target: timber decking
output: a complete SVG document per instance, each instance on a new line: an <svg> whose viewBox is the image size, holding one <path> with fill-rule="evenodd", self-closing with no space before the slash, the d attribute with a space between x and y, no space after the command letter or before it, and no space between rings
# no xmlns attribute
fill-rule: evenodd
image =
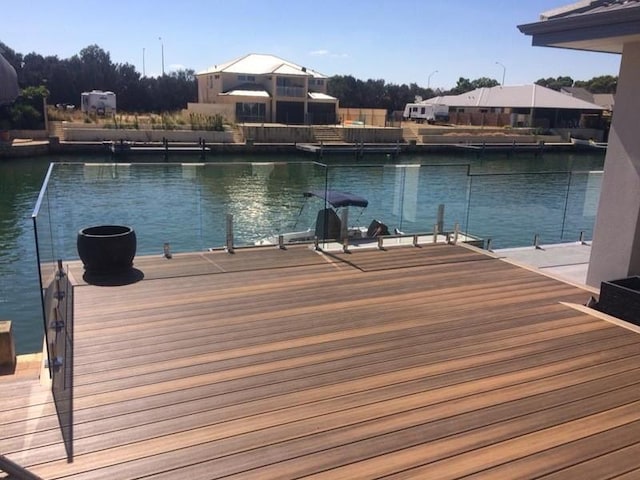
<svg viewBox="0 0 640 480"><path fill-rule="evenodd" d="M134 266L144 274L144 280L124 286L99 287L83 282L79 265L70 265L75 286L74 463L67 463L51 394L22 385L14 392L4 387L0 415L0 453L44 478L104 479L315 478L531 478L603 478L640 473L640 335L560 303L584 303L591 293L456 245L431 245L328 254L304 248L238 250L233 256L222 252L136 259Z"/></svg>

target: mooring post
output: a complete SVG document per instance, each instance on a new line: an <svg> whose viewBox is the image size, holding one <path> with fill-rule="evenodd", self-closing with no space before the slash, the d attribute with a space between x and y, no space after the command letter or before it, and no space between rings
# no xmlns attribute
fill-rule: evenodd
<svg viewBox="0 0 640 480"><path fill-rule="evenodd" d="M344 241L345 238L348 237L348 224L349 220L348 215L349 211L348 208L345 208L341 210L340 215L340 222L341 220L340 229L340 240Z"/></svg>
<svg viewBox="0 0 640 480"><path fill-rule="evenodd" d="M286 248L284 244L284 236L281 234L279 234L278 237L278 248L282 250L286 250Z"/></svg>
<svg viewBox="0 0 640 480"><path fill-rule="evenodd" d="M225 248L228 253L234 253L234 249L233 226L233 214L226 214L226 246Z"/></svg>
<svg viewBox="0 0 640 480"><path fill-rule="evenodd" d="M438 207L437 215L437 219L438 231L440 232L444 232L444 219L445 205L443 204L439 204Z"/></svg>
<svg viewBox="0 0 640 480"><path fill-rule="evenodd" d="M413 237L413 245L414 247L418 247L419 245L418 238L418 234L414 234Z"/></svg>
<svg viewBox="0 0 640 480"><path fill-rule="evenodd" d="M60 278L64 277L65 275L62 259L58 259L57 262L57 277Z"/></svg>
<svg viewBox="0 0 640 480"><path fill-rule="evenodd" d="M16 364L16 357L15 344L12 331L12 321L0 321L0 369L6 369L14 372Z"/></svg>
<svg viewBox="0 0 640 480"><path fill-rule="evenodd" d="M541 249L539 242L539 234L535 234L533 244L536 249Z"/></svg>

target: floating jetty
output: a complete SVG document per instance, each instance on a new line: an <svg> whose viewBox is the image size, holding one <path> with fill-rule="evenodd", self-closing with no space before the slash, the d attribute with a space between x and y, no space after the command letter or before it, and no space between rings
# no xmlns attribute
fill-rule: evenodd
<svg viewBox="0 0 640 480"><path fill-rule="evenodd" d="M348 143L336 143L326 144L322 143L318 144L306 143L296 144L296 149L303 152L315 154L319 159L325 154L353 154L359 157L366 153L371 154L383 154L398 155L401 151L401 147L399 142L392 144L372 144L358 143L354 144Z"/></svg>
<svg viewBox="0 0 640 480"><path fill-rule="evenodd" d="M530 143L519 143L515 142L507 143L483 143L479 144L475 143L455 144L452 145L454 148L473 151L479 154L486 152L498 152L515 153L524 152L543 153L547 147L555 147L558 145L566 145L564 144L548 144L544 142Z"/></svg>
<svg viewBox="0 0 640 480"><path fill-rule="evenodd" d="M165 138L161 144L141 144L136 145L135 143L122 141L118 142L103 142L104 146L110 151L113 156L118 156L130 153L141 154L149 153L150 154L163 154L167 160L169 153L178 153L176 154L186 153L190 154L195 153L200 153L200 158L204 159L207 152L211 152L211 148L201 139L195 146L193 143L176 143L170 144Z"/></svg>

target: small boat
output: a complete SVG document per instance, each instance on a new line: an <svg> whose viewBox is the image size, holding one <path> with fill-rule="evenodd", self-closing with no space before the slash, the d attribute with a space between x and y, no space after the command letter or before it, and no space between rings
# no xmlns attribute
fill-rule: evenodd
<svg viewBox="0 0 640 480"><path fill-rule="evenodd" d="M283 244L310 242L316 239L341 241L345 238L352 240L373 239L382 235L389 235L389 229L385 224L377 220L373 220L369 226L348 226L348 207L367 208L368 200L363 197L347 192L332 190L316 190L302 193L305 198L315 197L325 201L325 208L320 209L317 214L315 228L310 228L302 231L288 232L258 240L255 245L274 245L279 244L281 235Z"/></svg>

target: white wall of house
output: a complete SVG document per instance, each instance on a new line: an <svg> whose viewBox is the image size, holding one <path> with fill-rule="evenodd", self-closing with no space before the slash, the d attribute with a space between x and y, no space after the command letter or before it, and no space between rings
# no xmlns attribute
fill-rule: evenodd
<svg viewBox="0 0 640 480"><path fill-rule="evenodd" d="M638 78L640 78L640 42L624 44L616 96L616 111L613 117L606 157L599 204L594 233L590 265L588 270L587 283L597 288L601 281L612 280L640 274L640 142L638 132L638 117L640 110L640 97L637 93Z"/></svg>

